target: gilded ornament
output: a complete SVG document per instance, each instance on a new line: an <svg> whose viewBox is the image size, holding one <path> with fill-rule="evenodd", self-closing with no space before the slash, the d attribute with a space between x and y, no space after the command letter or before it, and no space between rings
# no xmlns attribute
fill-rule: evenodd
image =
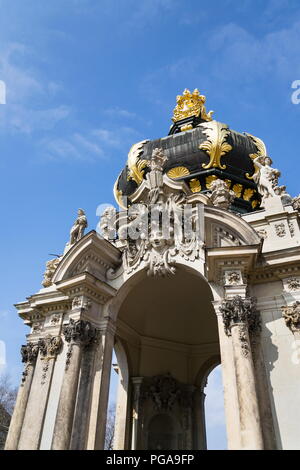
<svg viewBox="0 0 300 470"><path fill-rule="evenodd" d="M199 181L200 180L193 178L195 179L191 179L189 183L191 191L194 193L196 192L200 192L201 190L201 185Z"/></svg>
<svg viewBox="0 0 300 470"><path fill-rule="evenodd" d="M208 139L199 146L199 149L203 150L209 155L210 159L209 164L202 164L203 169L208 169L214 167L222 169L226 169L226 165L221 165L221 157L232 150L232 147L226 140L230 133L227 125L216 121L212 121L211 123L201 125L204 133Z"/></svg>
<svg viewBox="0 0 300 470"><path fill-rule="evenodd" d="M181 125L180 129L182 132L187 131L193 129L193 126L190 124L186 124L182 126Z"/></svg>
<svg viewBox="0 0 300 470"><path fill-rule="evenodd" d="M236 197L240 198L241 197L242 189L243 191L243 186L240 184L235 184L232 189L235 193Z"/></svg>
<svg viewBox="0 0 300 470"><path fill-rule="evenodd" d="M206 99L205 95L200 95L199 91L200 90L196 89L191 93L189 89L185 89L182 95L178 95L176 99L177 104L174 110L172 120L176 122L181 120L192 116L199 117L206 121L212 121L212 117L213 111L206 113L205 103Z"/></svg>
<svg viewBox="0 0 300 470"><path fill-rule="evenodd" d="M210 187L213 182L214 181L218 179L219 178L215 175L209 175L211 176L207 176L206 179L206 185L207 189L210 189Z"/></svg>
<svg viewBox="0 0 300 470"><path fill-rule="evenodd" d="M141 160L140 157L142 154L144 145L150 140L144 140L137 143L132 146L128 154L127 165L128 169L128 173L127 180L133 179L138 185L143 181L144 170L147 165L147 160Z"/></svg>
<svg viewBox="0 0 300 470"><path fill-rule="evenodd" d="M257 200L253 200L251 204L253 209L254 209L259 205L259 201Z"/></svg>
<svg viewBox="0 0 300 470"><path fill-rule="evenodd" d="M246 188L243 195L243 199L247 201L249 201L253 195L254 194L254 190L249 188L247 190Z"/></svg>
<svg viewBox="0 0 300 470"><path fill-rule="evenodd" d="M123 204L123 200L122 191L118 189L117 184L118 186L119 176L114 185L113 192L115 199L116 200L118 204L121 208L126 210L128 208Z"/></svg>
<svg viewBox="0 0 300 470"><path fill-rule="evenodd" d="M189 171L186 167L180 166L179 167L175 167L171 169L167 172L167 176L174 179L183 177L189 175Z"/></svg>

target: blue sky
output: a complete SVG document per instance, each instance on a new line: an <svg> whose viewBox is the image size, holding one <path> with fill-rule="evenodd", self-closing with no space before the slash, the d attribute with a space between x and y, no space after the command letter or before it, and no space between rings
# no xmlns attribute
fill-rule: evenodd
<svg viewBox="0 0 300 470"><path fill-rule="evenodd" d="M5 342L7 350L7 366L16 384L20 375L19 347L27 330L17 318L12 304L39 290L48 253L61 253L65 244L78 207L86 208L90 230L97 225L96 208L98 204L113 202L112 186L125 161L131 144L143 139L157 138L167 134L176 97L185 87L198 89L207 96L207 108L215 111L215 118L239 131L245 131L263 138L276 167L282 171L282 182L293 196L298 195L298 162L300 106L291 103L292 82L300 78L300 10L298 0L221 0L208 2L197 0L48 0L0 0L0 80L5 82L7 90L6 105L0 105L0 161L2 202L1 252L2 268L1 272L0 339Z"/></svg>

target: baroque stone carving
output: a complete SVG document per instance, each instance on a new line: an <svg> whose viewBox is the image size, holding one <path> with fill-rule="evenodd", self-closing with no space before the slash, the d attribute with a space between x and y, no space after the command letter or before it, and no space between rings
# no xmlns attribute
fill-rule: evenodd
<svg viewBox="0 0 300 470"><path fill-rule="evenodd" d="M294 333L295 332L300 332L300 302L296 301L295 303L290 306L285 306L281 307L282 311L282 315L288 328Z"/></svg>
<svg viewBox="0 0 300 470"><path fill-rule="evenodd" d="M51 321L50 321L52 325L55 325L59 323L60 321L60 317L61 319L60 315L58 315L54 314L51 318Z"/></svg>
<svg viewBox="0 0 300 470"><path fill-rule="evenodd" d="M210 188L211 193L210 200L214 206L219 207L223 209L228 209L228 208L234 199L235 195L234 191L233 191L228 188L228 184L224 181L220 179L216 179L211 183Z"/></svg>
<svg viewBox="0 0 300 470"><path fill-rule="evenodd" d="M35 344L30 342L30 343L21 346L21 350L22 362L25 363L30 363L30 364L34 363L37 357L39 349L38 344Z"/></svg>
<svg viewBox="0 0 300 470"><path fill-rule="evenodd" d="M283 223L278 223L280 224L275 224L275 228L276 234L277 236L282 238L283 237L286 235L286 231L285 224Z"/></svg>
<svg viewBox="0 0 300 470"><path fill-rule="evenodd" d="M98 341L98 330L88 321L80 320L76 320L70 319L70 323L63 327L63 332L66 342L70 344L67 353L66 368L67 370L70 363L72 353L72 348L75 343L87 347Z"/></svg>
<svg viewBox="0 0 300 470"><path fill-rule="evenodd" d="M73 298L72 305L72 309L80 308L84 310L88 310L91 307L92 303L90 299L82 297L77 296Z"/></svg>
<svg viewBox="0 0 300 470"><path fill-rule="evenodd" d="M295 234L295 227L292 221L288 221L288 224L291 237L293 238Z"/></svg>
<svg viewBox="0 0 300 470"><path fill-rule="evenodd" d="M144 378L141 389L141 399L144 400L150 398L154 406L157 411L172 411L175 403L184 408L188 408L192 406L192 391L185 385L180 383L169 374L153 376L152 378Z"/></svg>
<svg viewBox="0 0 300 470"><path fill-rule="evenodd" d="M62 345L62 338L59 336L46 336L45 338L41 338L38 343L39 348L41 356L44 359L49 359L53 358L60 352Z"/></svg>
<svg viewBox="0 0 300 470"><path fill-rule="evenodd" d="M44 287L48 287L52 285L52 279L54 275L58 265L61 259L61 257L60 257L47 261L46 265L46 269L44 274L44 278L43 279L42 284Z"/></svg>
<svg viewBox="0 0 300 470"><path fill-rule="evenodd" d="M287 193L285 184L281 186L278 186L274 188L274 191L276 195L280 196L283 205L287 205L292 203L293 200L291 196Z"/></svg>
<svg viewBox="0 0 300 470"><path fill-rule="evenodd" d="M292 205L294 210L300 211L300 195L298 195L298 196L292 199Z"/></svg>
<svg viewBox="0 0 300 470"><path fill-rule="evenodd" d="M296 291L300 289L300 279L295 277L294 277L287 280L287 286L290 291Z"/></svg>
<svg viewBox="0 0 300 470"><path fill-rule="evenodd" d="M25 363L25 367L22 374L21 385L22 386L24 386L26 379L28 375L29 369L35 362L37 358L39 350L38 344L29 342L28 344L24 345L21 346L21 351L20 349L22 360L22 362Z"/></svg>
<svg viewBox="0 0 300 470"><path fill-rule="evenodd" d="M104 238L108 240L112 240L116 238L116 231L115 227L116 223L116 209L112 206L106 208L101 216L99 227L100 229L100 233L103 237Z"/></svg>
<svg viewBox="0 0 300 470"><path fill-rule="evenodd" d="M268 235L267 236L267 231L264 229L259 229L261 230L257 230L258 235L263 239L266 239Z"/></svg>
<svg viewBox="0 0 300 470"><path fill-rule="evenodd" d="M147 175L148 193L142 204L134 204L127 213L127 221L121 225L118 231L118 238L124 242L123 262L126 272L130 273L138 267L144 261L149 275L156 275L163 276L176 273L174 256L178 255L186 259L193 261L199 256L199 251L203 244L197 235L195 228L197 224L196 215L191 212L188 216L190 231L182 230L185 219L183 206L186 199L185 195L180 192L166 196L163 190L163 177L162 172L166 157L161 149L154 149L148 165L151 170Z"/></svg>
<svg viewBox="0 0 300 470"><path fill-rule="evenodd" d="M241 284L243 283L241 275L242 274L238 271L229 271L225 272L225 284L230 285L236 285Z"/></svg>
<svg viewBox="0 0 300 470"><path fill-rule="evenodd" d="M237 295L231 299L223 300L219 309L222 315L225 331L228 336L232 335L231 334L231 327L236 324L247 324L249 328L249 331L254 332L259 327L260 323L259 317L258 313L255 308L255 300L252 298L244 298L244 300L241 296Z"/></svg>

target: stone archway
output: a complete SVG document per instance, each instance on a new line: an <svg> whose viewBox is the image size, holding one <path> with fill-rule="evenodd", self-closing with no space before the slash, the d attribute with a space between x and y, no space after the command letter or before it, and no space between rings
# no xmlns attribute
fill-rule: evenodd
<svg viewBox="0 0 300 470"><path fill-rule="evenodd" d="M201 384L199 384L199 370L219 356L219 341L217 320L212 303L213 296L209 284L199 273L181 265L173 276L159 279L147 276L143 276L141 272L129 280L130 287L123 285L121 289L126 293L119 305L119 309L116 313L116 334L126 348L130 365L130 386L131 412L127 414L126 429L131 431L131 449L145 449L154 444L148 435L154 432L150 425L155 416L171 415L178 426L177 434L181 437L171 440L175 449L205 449L205 436L202 431L204 419L203 407L201 401ZM113 303L118 306L118 293Z"/></svg>

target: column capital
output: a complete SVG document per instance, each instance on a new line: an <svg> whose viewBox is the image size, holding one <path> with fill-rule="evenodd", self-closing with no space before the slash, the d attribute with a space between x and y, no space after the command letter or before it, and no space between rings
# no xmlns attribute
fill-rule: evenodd
<svg viewBox="0 0 300 470"><path fill-rule="evenodd" d="M282 313L282 315L285 321L286 325L293 333L300 332L300 301L295 301L292 305L286 306L281 307Z"/></svg>
<svg viewBox="0 0 300 470"><path fill-rule="evenodd" d="M226 299L219 303L219 310L222 316L225 330L227 336L231 336L231 329L233 326L241 324L245 326L248 326L249 332L253 333L259 329L260 329L260 318L258 313L256 309L256 300L252 297L243 298L239 295L235 295L232 299Z"/></svg>
<svg viewBox="0 0 300 470"><path fill-rule="evenodd" d="M60 352L62 345L62 340L61 336L55 336L47 335L46 337L42 338L40 338L37 345L39 349L40 353L42 359L51 359L55 358L58 353Z"/></svg>
<svg viewBox="0 0 300 470"><path fill-rule="evenodd" d="M88 321L79 319L80 320L75 320L71 318L68 324L63 327L63 334L67 343L73 344L75 343L87 346L96 341L98 337L98 329L94 326Z"/></svg>
<svg viewBox="0 0 300 470"><path fill-rule="evenodd" d="M22 361L23 363L32 364L36 361L39 349L38 343L34 343L30 342L25 345L22 345L21 348L20 352L22 357Z"/></svg>

